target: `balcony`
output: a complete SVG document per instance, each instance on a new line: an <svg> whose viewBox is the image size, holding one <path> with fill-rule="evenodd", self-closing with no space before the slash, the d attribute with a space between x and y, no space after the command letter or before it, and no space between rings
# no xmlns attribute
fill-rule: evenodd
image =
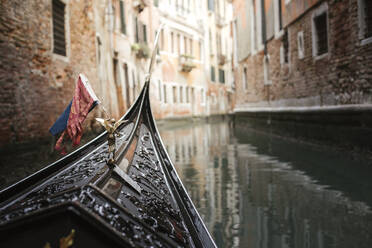
<svg viewBox="0 0 372 248"><path fill-rule="evenodd" d="M225 64L227 61L226 60L226 56L221 54L219 54L218 57L218 62L220 66L221 64L221 66Z"/></svg>
<svg viewBox="0 0 372 248"><path fill-rule="evenodd" d="M146 59L150 57L150 50L146 43L134 43L133 45L132 43L131 49L136 55L136 57L140 59L144 58Z"/></svg>
<svg viewBox="0 0 372 248"><path fill-rule="evenodd" d="M148 2L148 0L134 0L133 3L133 8L139 13L141 13L144 9L145 7L149 5Z"/></svg>
<svg viewBox="0 0 372 248"><path fill-rule="evenodd" d="M186 54L184 54L179 56L179 64L182 72L190 72L193 68L197 67L196 66L193 61L194 57L190 55Z"/></svg>

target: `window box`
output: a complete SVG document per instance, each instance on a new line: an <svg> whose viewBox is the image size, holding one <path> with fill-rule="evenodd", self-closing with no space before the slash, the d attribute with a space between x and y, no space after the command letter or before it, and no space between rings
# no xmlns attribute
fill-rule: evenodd
<svg viewBox="0 0 372 248"><path fill-rule="evenodd" d="M135 52L137 58L141 59L142 58L149 58L150 54L150 50L146 43L135 43L131 46L131 50Z"/></svg>

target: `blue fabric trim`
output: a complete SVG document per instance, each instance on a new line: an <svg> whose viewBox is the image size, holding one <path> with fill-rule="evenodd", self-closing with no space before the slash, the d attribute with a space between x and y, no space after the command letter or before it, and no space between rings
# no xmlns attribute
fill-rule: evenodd
<svg viewBox="0 0 372 248"><path fill-rule="evenodd" d="M60 116L49 130L49 131L52 135L56 135L56 134L60 133L66 129L69 116L71 108L72 103L72 99L69 104L64 111Z"/></svg>

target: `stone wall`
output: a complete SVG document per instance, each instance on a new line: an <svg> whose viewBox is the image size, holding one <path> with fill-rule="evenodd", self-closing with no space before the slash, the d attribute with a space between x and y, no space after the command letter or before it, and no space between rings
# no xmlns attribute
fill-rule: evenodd
<svg viewBox="0 0 372 248"><path fill-rule="evenodd" d="M52 52L53 37L52 18L52 1L17 1L1 1L0 14L0 140L0 146L5 143L22 142L33 139L48 136L48 130L57 118L61 114L72 98L78 74L83 73L87 76L96 91L98 87L96 68L96 52L93 7L91 1L78 1L68 0L66 6L66 25L67 57L57 55ZM96 92L98 96L101 92Z"/></svg>
<svg viewBox="0 0 372 248"><path fill-rule="evenodd" d="M292 106L312 106L358 104L372 104L372 43L364 44L359 36L358 11L358 0L344 1L329 0L331 1L321 1L301 14L282 31L276 34L274 38L267 41L267 54L269 58L271 86L264 86L264 50L253 51L245 60L240 61L237 81L237 105L249 107L250 106L260 107L269 106L279 107ZM320 58L313 57L312 24L312 14L324 4L328 5L328 54ZM280 52L286 29L288 33L289 47L289 63L281 63ZM299 59L297 36L301 30L304 36L304 57ZM244 91L243 80L243 67L247 68L248 87ZM290 6L286 5L287 13ZM250 32L249 28L244 32Z"/></svg>

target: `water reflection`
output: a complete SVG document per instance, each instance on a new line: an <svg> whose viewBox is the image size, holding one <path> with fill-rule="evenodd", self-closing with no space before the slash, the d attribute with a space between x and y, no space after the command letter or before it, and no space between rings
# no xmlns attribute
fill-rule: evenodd
<svg viewBox="0 0 372 248"><path fill-rule="evenodd" d="M296 248L325 247L372 247L372 217L368 204L372 197L365 194L354 194L372 188L372 183L363 175L371 169L358 168L354 162L326 151L321 151L298 144L287 142L271 136L259 134L250 130L232 129L230 124L226 122L209 124L201 124L185 128L163 129L161 135L180 176L207 226L219 247L255 247L259 248L276 247L283 248L292 247ZM328 174L331 166L347 173L346 165L354 170L352 177L339 173Z"/></svg>

